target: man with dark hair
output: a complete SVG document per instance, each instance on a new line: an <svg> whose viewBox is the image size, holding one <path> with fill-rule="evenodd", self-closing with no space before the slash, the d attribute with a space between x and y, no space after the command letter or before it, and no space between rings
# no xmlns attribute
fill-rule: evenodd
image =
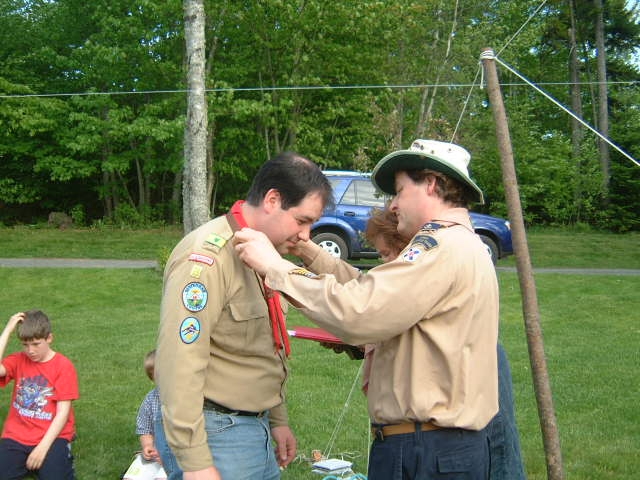
<svg viewBox="0 0 640 480"><path fill-rule="evenodd" d="M257 173L245 201L237 201L226 215L214 219L185 236L174 249L165 267L160 329L156 357L156 379L160 393L163 422L167 440L183 471L183 479L271 480L280 478L280 469L295 459L296 441L288 425L284 388L288 372L287 361L289 347L283 309L287 304L240 260L229 241L237 230L247 227L260 231L283 253L300 241L309 241L310 227L321 216L324 206L333 201L331 188L326 178L313 162L295 153L285 152L266 162ZM275 453L271 441L277 443Z"/></svg>
<svg viewBox="0 0 640 480"><path fill-rule="evenodd" d="M398 220L397 232L411 240L397 258L354 278L335 262L324 262L303 252L317 249L296 248L308 269L301 268L282 258L262 233L246 229L236 233L236 249L242 259L264 277L268 286L285 294L292 304L313 321L351 345L375 343L367 396L374 441L371 448L368 480L451 479L487 480L490 466L486 426L498 410L497 343L499 304L496 274L490 255L471 225L467 205L469 201L483 202L483 194L468 173L469 153L461 147L447 142L416 140L409 149L391 153L378 162L371 179L378 189L394 197L390 205Z"/></svg>

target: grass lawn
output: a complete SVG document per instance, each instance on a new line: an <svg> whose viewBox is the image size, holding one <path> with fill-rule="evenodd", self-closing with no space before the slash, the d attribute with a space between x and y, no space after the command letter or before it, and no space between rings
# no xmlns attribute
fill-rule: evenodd
<svg viewBox="0 0 640 480"><path fill-rule="evenodd" d="M161 273L151 270L140 270L0 268L0 324L3 328L11 313L30 308L40 308L51 316L55 337L53 347L74 360L80 377L81 397L76 403L78 438L74 445L78 480L119 478L139 445L134 433L136 412L143 397L152 387L142 368L143 355L155 345L161 290ZM636 402L640 395L640 327L637 314L640 309L640 277L538 274L536 282L547 357L567 479L635 479L640 468L636 453L640 449L639 414ZM304 460L314 448L324 451L331 445L331 456L353 459L357 473L365 473L369 440L365 402L356 377L360 362L333 353L312 342L292 338L292 374L289 384L290 418L299 443L300 459L284 472L283 480L318 479ZM105 231L78 237L71 231L34 230L33 237L11 229L0 229L0 257L31 256L154 259L160 250L171 245L180 237L179 231L117 232L114 239ZM517 274L500 271L501 299L501 340L509 355L514 381L517 414L528 477L535 480L546 478L545 462L522 318ZM529 239L535 266L595 266L601 268L640 268L639 236L574 235L538 232ZM5 418L11 389L0 390L0 418ZM295 311L289 318L288 325L310 324ZM357 386L346 409L344 404L355 381ZM20 348L14 338L7 351Z"/></svg>

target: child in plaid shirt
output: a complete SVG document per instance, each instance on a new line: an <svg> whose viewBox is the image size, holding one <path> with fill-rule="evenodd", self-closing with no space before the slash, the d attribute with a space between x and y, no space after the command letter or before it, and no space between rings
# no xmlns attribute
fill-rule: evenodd
<svg viewBox="0 0 640 480"><path fill-rule="evenodd" d="M136 433L139 437L143 458L148 461L152 461L160 463L166 472L168 480L181 480L182 474L173 455L166 442L161 420L160 405L160 398L158 389L155 387L146 395L139 409L136 421ZM145 357L144 362L144 368L148 378L154 381L155 350L151 350Z"/></svg>

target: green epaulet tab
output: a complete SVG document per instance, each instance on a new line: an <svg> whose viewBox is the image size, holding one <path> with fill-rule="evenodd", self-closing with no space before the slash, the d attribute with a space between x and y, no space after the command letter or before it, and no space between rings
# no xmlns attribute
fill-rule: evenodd
<svg viewBox="0 0 640 480"><path fill-rule="evenodd" d="M233 233L228 235L216 233L210 233L206 238L202 248L218 253L222 249L231 237L232 237Z"/></svg>

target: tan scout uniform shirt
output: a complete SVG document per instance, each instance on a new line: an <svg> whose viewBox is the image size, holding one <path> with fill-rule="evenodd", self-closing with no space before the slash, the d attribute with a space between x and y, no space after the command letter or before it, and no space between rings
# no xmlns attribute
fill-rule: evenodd
<svg viewBox="0 0 640 480"><path fill-rule="evenodd" d="M213 464L204 426L203 409L204 397L235 410L258 411L270 410L271 426L287 425L284 385L288 373L283 352L275 349L267 305L262 292L262 284L256 274L239 260L230 241L233 231L226 217L218 217L187 235L174 249L165 268L160 327L155 370L156 380L160 393L164 425L168 442L183 470L192 471L207 468Z"/></svg>
<svg viewBox="0 0 640 480"><path fill-rule="evenodd" d="M285 268L267 272L267 285L281 291L303 306L300 311L321 326L350 344L376 343L368 392L369 413L373 423L392 424L413 421L431 421L440 426L478 430L484 428L498 410L497 359L496 353L498 325L498 286L494 267L484 245L473 231L466 209L452 209L433 222L456 222L453 226L430 231L420 230L396 260L374 268L365 274L360 274L320 252L308 266L312 270L323 274L311 279Z"/></svg>

